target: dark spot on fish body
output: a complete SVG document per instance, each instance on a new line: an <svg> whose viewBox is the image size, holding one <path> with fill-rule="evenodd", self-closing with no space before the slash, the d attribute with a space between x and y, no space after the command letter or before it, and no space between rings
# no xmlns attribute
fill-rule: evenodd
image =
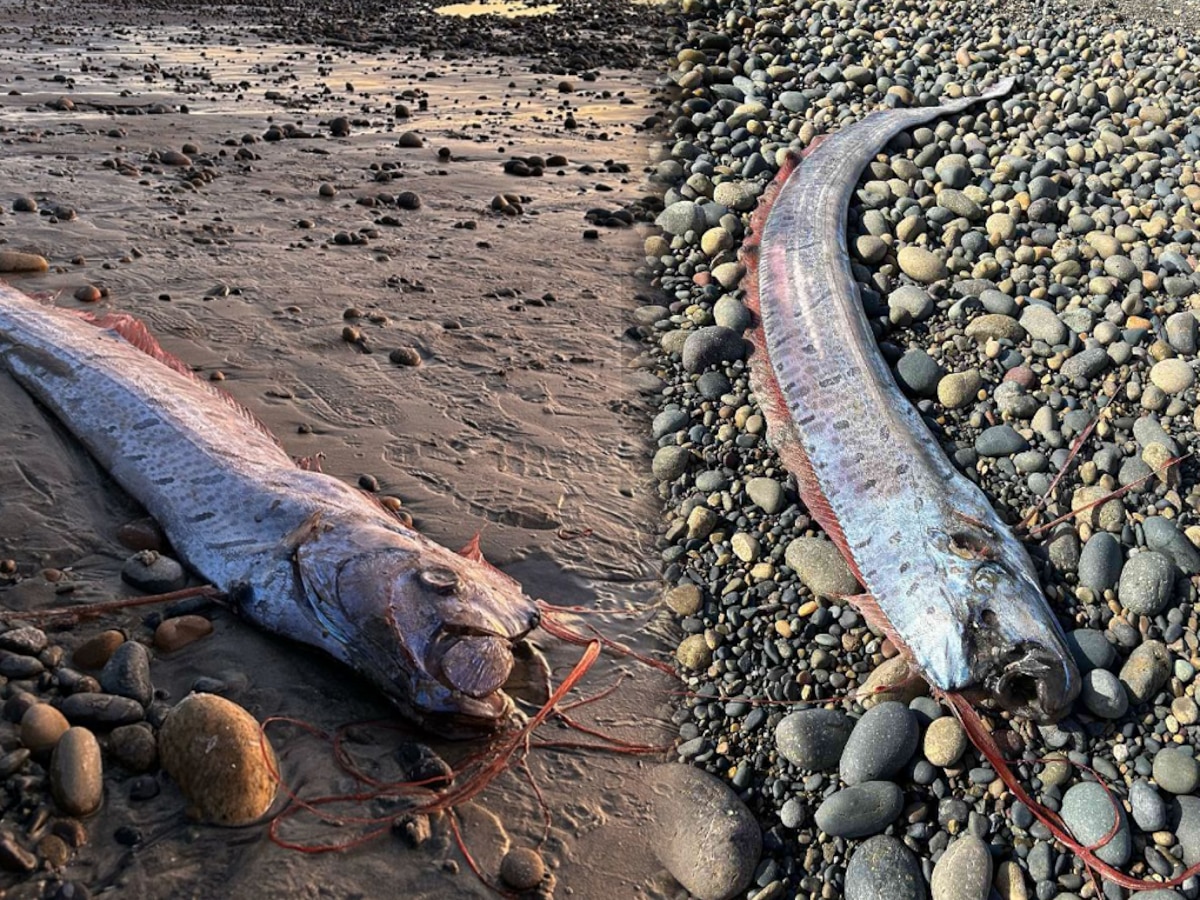
<svg viewBox="0 0 1200 900"><path fill-rule="evenodd" d="M212 473L191 479L191 484L196 485L214 485L222 482L225 476L219 473Z"/></svg>
<svg viewBox="0 0 1200 900"><path fill-rule="evenodd" d="M897 475L904 475L908 473L910 469L909 465L906 463L902 463L897 466L895 470Z"/></svg>
<svg viewBox="0 0 1200 900"><path fill-rule="evenodd" d="M155 417L150 417L134 424L130 426L130 430L139 431L154 427L159 424L159 420Z"/></svg>
<svg viewBox="0 0 1200 900"><path fill-rule="evenodd" d="M172 474L167 476L163 476L152 480L152 483L159 486L165 486L174 484L177 479Z"/></svg>
<svg viewBox="0 0 1200 900"><path fill-rule="evenodd" d="M189 521L195 523L203 522L215 518L215 513L211 511L206 511L189 517Z"/></svg>

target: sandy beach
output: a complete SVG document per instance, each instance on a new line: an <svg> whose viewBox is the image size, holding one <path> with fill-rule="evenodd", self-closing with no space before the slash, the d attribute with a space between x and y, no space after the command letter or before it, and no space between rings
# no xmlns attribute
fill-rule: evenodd
<svg viewBox="0 0 1200 900"><path fill-rule="evenodd" d="M48 273L4 276L23 291L51 294L61 307L133 313L174 354L252 409L296 457L322 454L324 471L399 500L419 531L453 548L480 532L484 554L538 598L613 612L588 621L643 651L654 652L652 614L624 616L652 605L659 577L650 551L643 388L630 363L639 346L624 335L642 282L634 276L641 240L630 224L654 216L652 192L642 181L649 148L641 124L654 113L653 72L600 65L553 75L539 59L417 49L367 38L348 47L276 41L278 19L129 11L68 26L66 10L15 8L2 35L0 134L4 173L0 249L39 253L51 263ZM379 883L403 896L491 896L465 866L443 825L416 851L391 835L349 854L303 855L271 845L262 826L230 831L187 823L178 791L164 775L148 800L145 782L113 765L104 772L104 807L85 822L88 839L62 867L2 876L11 896L64 896L62 883L127 897L376 897ZM15 565L0 589L5 607L20 610L133 595L118 575L127 556L116 530L143 515L66 432L5 375L0 378L0 417L7 436L0 449L0 556ZM462 814L468 846L491 879L510 845L540 849L560 896L670 896L669 883L639 832L647 814L637 758L537 751L530 759L550 817L547 837L537 799L519 774L504 779ZM350 672L314 652L261 633L214 606L215 634L151 664L160 699L178 700L202 678L259 717L288 715L324 728L389 716L386 703ZM589 674L581 693L599 691L625 671L633 677L587 714L593 723L628 740L662 744L663 683L641 668L606 659ZM348 790L325 744L284 726L272 735L290 786L310 796ZM6 803L2 828L24 843L36 827L45 770L34 760L26 771L31 800ZM144 610L49 632L67 652L106 627L148 641ZM543 634L535 639L559 680L580 651ZM361 734L361 754L386 758L398 736L378 728ZM16 725L4 723L0 744L16 747ZM452 761L470 748L435 744ZM20 197L34 198L36 212L13 211ZM74 299L90 285L97 302Z"/></svg>

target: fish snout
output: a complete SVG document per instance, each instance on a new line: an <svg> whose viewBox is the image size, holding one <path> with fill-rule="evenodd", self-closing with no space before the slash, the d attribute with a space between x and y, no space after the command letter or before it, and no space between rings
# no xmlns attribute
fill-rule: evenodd
<svg viewBox="0 0 1200 900"><path fill-rule="evenodd" d="M1079 693L1081 683L1077 667L1070 655L1063 650L1058 651L1036 643L1024 643L1000 661L994 672L992 691L999 704L1011 713L1045 724L1056 722L1070 712L1073 703Z"/></svg>

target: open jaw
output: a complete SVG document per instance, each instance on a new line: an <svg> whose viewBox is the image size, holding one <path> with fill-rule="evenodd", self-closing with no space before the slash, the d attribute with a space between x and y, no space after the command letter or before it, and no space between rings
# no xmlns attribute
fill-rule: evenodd
<svg viewBox="0 0 1200 900"><path fill-rule="evenodd" d="M986 686L1002 707L1015 715L1029 718L1039 723L1054 723L1069 713L1079 690L1079 678L1069 657L1033 642L1027 642L1019 645L995 663L985 680Z"/></svg>

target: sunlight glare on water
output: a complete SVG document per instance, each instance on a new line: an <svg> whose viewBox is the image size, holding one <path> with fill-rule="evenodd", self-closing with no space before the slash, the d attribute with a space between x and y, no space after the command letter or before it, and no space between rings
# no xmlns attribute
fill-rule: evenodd
<svg viewBox="0 0 1200 900"><path fill-rule="evenodd" d="M554 14L560 9L559 4L549 4L530 6L516 0L474 0L474 2L455 3L434 8L436 13L447 16L468 17L484 15L494 15L506 18L513 18Z"/></svg>

